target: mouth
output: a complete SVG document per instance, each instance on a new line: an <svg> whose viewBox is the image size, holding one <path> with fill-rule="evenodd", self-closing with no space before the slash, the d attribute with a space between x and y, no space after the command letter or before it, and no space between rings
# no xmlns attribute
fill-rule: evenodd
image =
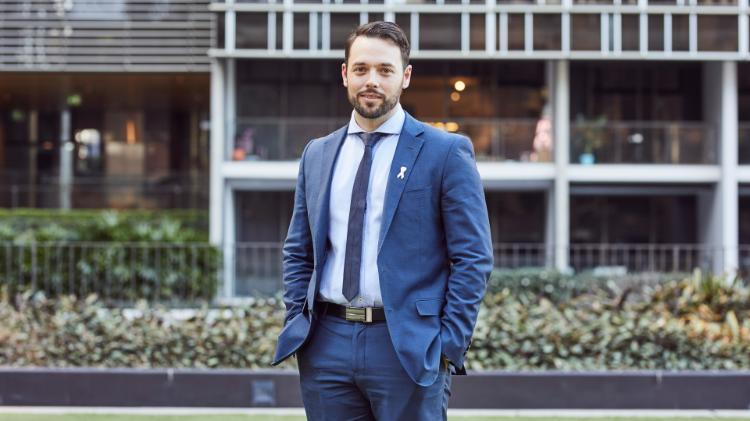
<svg viewBox="0 0 750 421"><path fill-rule="evenodd" d="M383 98L381 97L383 96L373 93L362 93L364 94L360 94L359 96L367 100L375 100Z"/></svg>

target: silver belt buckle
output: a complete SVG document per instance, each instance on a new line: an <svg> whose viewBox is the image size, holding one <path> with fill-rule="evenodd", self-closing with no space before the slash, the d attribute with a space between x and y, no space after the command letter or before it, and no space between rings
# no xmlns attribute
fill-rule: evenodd
<svg viewBox="0 0 750 421"><path fill-rule="evenodd" d="M347 321L351 321L369 323L373 322L372 312L372 308L370 307L363 308L353 307L346 307L345 318Z"/></svg>

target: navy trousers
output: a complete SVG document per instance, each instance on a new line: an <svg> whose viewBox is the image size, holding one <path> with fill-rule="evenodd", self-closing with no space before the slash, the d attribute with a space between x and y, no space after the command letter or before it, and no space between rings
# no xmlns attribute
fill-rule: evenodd
<svg viewBox="0 0 750 421"><path fill-rule="evenodd" d="M380 322L366 324L350 322L330 315L321 315L309 341L297 354L303 402L308 420L319 421L377 420L382 421L430 421L447 420L447 409L450 392L451 374L443 367L435 383L427 387L420 386L413 382L401 366L392 344L386 323Z"/></svg>

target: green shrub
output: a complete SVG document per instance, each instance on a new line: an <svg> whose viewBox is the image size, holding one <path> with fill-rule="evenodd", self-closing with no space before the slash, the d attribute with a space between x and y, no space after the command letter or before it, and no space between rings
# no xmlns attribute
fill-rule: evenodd
<svg viewBox="0 0 750 421"><path fill-rule="evenodd" d="M208 238L207 226L208 214L204 211L182 210L158 211L144 211L54 210L22 209L20 210L0 210L0 242L9 241L22 243L52 241L152 241L175 242L206 242Z"/></svg>
<svg viewBox="0 0 750 421"><path fill-rule="evenodd" d="M645 369L678 370L750 369L750 287L741 281L727 282L720 278L696 273L693 277L636 283L626 279L613 279L578 294L569 300L556 302L527 285L518 290L493 288L485 297L467 360L468 368L476 370L622 370ZM198 308L187 317L179 317L179 313L140 304L136 310L107 309L93 296L85 300L64 297L55 301L27 294L14 297L14 305L0 304L0 365L22 366L177 367L268 368L285 312L280 299L255 300L240 308L224 309ZM294 359L282 366L294 367Z"/></svg>
<svg viewBox="0 0 750 421"><path fill-rule="evenodd" d="M55 301L25 294L14 299L15 308L8 304L0 304L0 365L66 367L186 367L209 368L227 367L248 368L267 368L270 364L275 344L272 339L278 335L284 308L277 299L259 300L240 309L210 310L205 307L196 310L185 317L178 311L146 306L144 301L131 310L105 308L93 295L84 300L63 296ZM294 362L286 362L286 367L292 367Z"/></svg>
<svg viewBox="0 0 750 421"><path fill-rule="evenodd" d="M196 217L207 214L193 211L160 213L136 211L119 212L109 211L83 211L63 212L16 211L4 213L9 217L0 219L0 284L8 285L13 291L32 289L42 291L48 296L67 294L85 295L94 292L109 300L132 301L139 299L179 301L201 299L210 300L215 294L219 281L221 258L219 250L207 244L207 232L195 228Z"/></svg>

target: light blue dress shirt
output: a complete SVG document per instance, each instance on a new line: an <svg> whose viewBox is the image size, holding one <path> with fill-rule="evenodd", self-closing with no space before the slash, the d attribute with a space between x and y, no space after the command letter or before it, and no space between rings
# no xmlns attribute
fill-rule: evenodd
<svg viewBox="0 0 750 421"><path fill-rule="evenodd" d="M362 265L360 271L360 294L351 303L344 297L342 289L349 214L352 191L357 170L364 153L364 143L357 134L364 131L356 122L353 111L349 124L346 138L341 147L334 169L331 184L329 237L330 245L321 278L320 299L338 304L359 307L383 307L377 263L377 249L382 220L387 181L399 136L405 120L405 114L400 104L396 104L396 113L374 131L388 134L375 143L367 196L367 206L364 218Z"/></svg>

